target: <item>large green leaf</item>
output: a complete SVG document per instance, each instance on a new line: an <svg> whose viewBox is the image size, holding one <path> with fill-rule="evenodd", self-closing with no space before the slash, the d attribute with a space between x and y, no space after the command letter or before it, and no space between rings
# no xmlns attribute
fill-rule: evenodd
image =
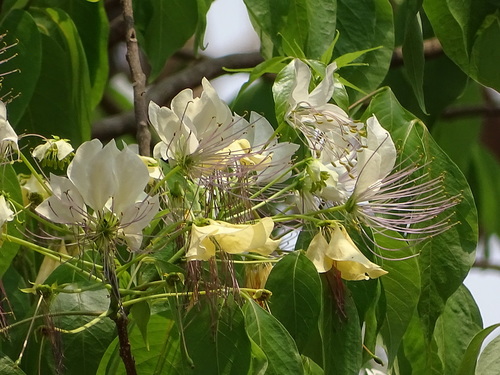
<svg viewBox="0 0 500 375"><path fill-rule="evenodd" d="M394 47L394 38L392 9L389 0L338 0L337 25L340 35L334 51L335 56L377 47L381 47L363 55L353 62L369 65L349 67L340 70L340 75L354 85L367 92L376 89L385 76L389 67Z"/></svg>
<svg viewBox="0 0 500 375"><path fill-rule="evenodd" d="M62 352L64 355L64 367L68 374L80 375L90 375L95 374L100 362L100 359L115 336L115 324L108 318L104 318L93 325L77 333L71 334L62 334ZM52 302L50 308L52 313L63 312L83 312L87 311L91 312L100 313L107 311L109 304L109 298L108 291L103 288L96 290L91 290L79 293L61 293L56 296ZM56 327L69 330L79 328L96 318L95 316L75 315L67 314L53 319ZM81 287L81 284L76 284L65 287L68 291Z"/></svg>
<svg viewBox="0 0 500 375"><path fill-rule="evenodd" d="M108 56L108 47L109 25L108 19L105 10L103 1L93 2L78 0L44 0L37 2L39 6L43 5L47 7L56 7L61 9L69 15L74 23L79 35L86 56L86 60L88 67L91 89L90 108L93 109L98 105L102 97L107 82L109 69Z"/></svg>
<svg viewBox="0 0 500 375"><path fill-rule="evenodd" d="M193 374L234 374L247 373L250 367L251 359L251 343L246 331L244 314L238 305L229 296L227 301L222 302L214 312L214 306L210 306L208 300L203 300L201 306L194 307L187 315L184 321L186 343L188 354L192 361Z"/></svg>
<svg viewBox="0 0 500 375"><path fill-rule="evenodd" d="M2 353L0 353L0 373L4 375L25 375L25 371L24 373L10 358L6 356Z"/></svg>
<svg viewBox="0 0 500 375"><path fill-rule="evenodd" d="M463 356L457 375L474 375L477 373L475 371L478 357L483 343L487 336L496 329L500 327L500 323L486 328L477 333L470 342L464 355Z"/></svg>
<svg viewBox="0 0 500 375"><path fill-rule="evenodd" d="M196 30L198 23L198 17L205 17L205 14L198 14L198 5L196 0L142 0L134 2L134 7L136 28L139 39L140 45L148 56L151 67L150 80L154 80L161 72L168 58L179 49L192 37Z"/></svg>
<svg viewBox="0 0 500 375"><path fill-rule="evenodd" d="M0 192L4 193L13 200L20 203L23 202L21 190L16 173L10 164L0 166ZM19 249L19 244L11 242L7 240L2 240L0 246L0 279L10 266ZM17 237L22 237L22 232L24 225L24 213L19 212L14 220L6 223L6 228L0 228L0 231L4 230L9 235Z"/></svg>
<svg viewBox="0 0 500 375"><path fill-rule="evenodd" d="M398 363L401 374L410 375L443 375L443 366L440 359L436 342L434 340L428 341L425 334L425 328L416 313L412 319L404 336L403 342L398 353Z"/></svg>
<svg viewBox="0 0 500 375"><path fill-rule="evenodd" d="M478 308L472 296L465 286L462 285L447 301L443 314L437 319L434 335L438 348L438 353L441 359L443 366L443 375L456 375L459 367L469 343L474 336L482 329L482 319Z"/></svg>
<svg viewBox="0 0 500 375"><path fill-rule="evenodd" d="M403 258L413 255L412 249L403 241L380 235L376 235L375 238L376 243L383 248L393 249L398 251L387 251L381 250L384 257L389 258L383 262L383 268L389 273L380 278L385 296L385 318L380 332L383 338L386 348L388 357L389 365L391 365L398 351L400 343L416 310L420 294L420 272L418 262L415 257L401 260ZM392 236L397 236L394 232Z"/></svg>
<svg viewBox="0 0 500 375"><path fill-rule="evenodd" d="M481 222L481 226L487 234L500 233L500 220L497 207L497 200L500 195L500 165L496 157L487 149L483 146L475 144L472 151L471 175L473 179L472 185L474 190Z"/></svg>
<svg viewBox="0 0 500 375"><path fill-rule="evenodd" d="M89 113L91 93L88 68L85 53L79 35L71 18L63 10L52 8L30 8L30 12L35 20L42 37L42 66L40 76L30 104L18 126L29 131L47 136L55 135L71 139L74 144L78 144L90 137L90 124Z"/></svg>
<svg viewBox="0 0 500 375"><path fill-rule="evenodd" d="M251 339L260 347L267 357L268 365L266 375L282 374L284 375L295 374L299 375L304 373L301 359L294 341L290 335L280 322L253 301L248 301L243 308L244 316L245 314L246 329Z"/></svg>
<svg viewBox="0 0 500 375"><path fill-rule="evenodd" d="M319 322L323 356L323 367L325 374L334 375L357 375L361 367L362 357L362 347L361 324L359 320L357 308L349 291L338 275L338 279L332 285L332 280L326 283L326 277L323 277L324 285L323 302L323 309L321 318Z"/></svg>
<svg viewBox="0 0 500 375"><path fill-rule="evenodd" d="M129 338L138 374L158 375L163 374L182 374L189 373L188 368L183 366L180 342L176 327L173 321L161 315L156 314L151 316L148 326L148 346L144 341L140 330L136 327L130 330L129 334ZM118 353L118 339L116 338L111 344L102 358L96 375L125 375L126 371L122 361Z"/></svg>
<svg viewBox="0 0 500 375"><path fill-rule="evenodd" d="M2 91L0 95L1 97L11 90L13 96L20 95L8 105L8 118L10 123L15 127L22 116L31 99L37 83L41 67L41 46L40 35L33 19L29 13L23 10L15 10L8 13L0 25L0 34L6 34L2 42L8 45L17 44L2 55L2 59L6 59L8 56L17 54L12 60L2 63L0 67L0 74L18 69L19 70L3 77L1 83Z"/></svg>
<svg viewBox="0 0 500 375"><path fill-rule="evenodd" d="M420 254L418 258L421 272L422 290L418 309L425 328L424 330L426 337L430 341L436 320L442 312L447 299L454 293L461 284L473 263L477 239L477 214L471 193L466 180L458 168L436 144L423 124L415 119L413 115L403 109L389 90L385 90L374 97L364 116L375 114L383 126L390 131L395 142L402 150L404 157L415 157L417 153L422 156L420 161L431 160L426 170L431 178L442 178L443 189L450 197L459 196L461 201L453 208L454 214L451 219L454 224L447 231L420 244L415 248Z"/></svg>
<svg viewBox="0 0 500 375"><path fill-rule="evenodd" d="M271 313L283 324L295 341L300 352L305 347L312 332L316 329L321 307L321 282L315 267L312 263L302 252L297 251L289 254L277 263L270 274L266 284L266 289L268 289L273 293L269 304Z"/></svg>
<svg viewBox="0 0 500 375"><path fill-rule="evenodd" d="M500 366L500 336L497 336L486 346L482 352L477 364L476 375L496 375Z"/></svg>
<svg viewBox="0 0 500 375"><path fill-rule="evenodd" d="M460 1L438 0L425 0L424 8L436 35L439 39L446 54L468 75L482 84L498 89L500 88L500 78L497 73L500 60L500 53L497 47L500 36L500 9L490 0L468 0Z"/></svg>
<svg viewBox="0 0 500 375"><path fill-rule="evenodd" d="M274 1L260 0L245 0L251 21L261 40L261 52L266 59L276 56L284 56L305 57L319 60L334 40L336 23L336 2L331 0L278 0Z"/></svg>

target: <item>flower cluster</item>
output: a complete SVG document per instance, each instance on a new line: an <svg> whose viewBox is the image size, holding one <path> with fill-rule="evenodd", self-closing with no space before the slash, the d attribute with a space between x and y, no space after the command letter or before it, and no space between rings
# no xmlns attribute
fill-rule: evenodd
<svg viewBox="0 0 500 375"><path fill-rule="evenodd" d="M431 178L424 165L398 162L398 153L390 133L382 127L375 115L371 116L363 123L352 119L339 107L329 102L335 89L333 74L335 63L327 66L325 78L309 93L312 78L310 68L302 60L295 59L290 63L295 77L289 99L286 120L290 125L302 133L312 151L312 157L304 171L304 184L299 196L302 202L298 205L305 212L322 214L324 218L328 218L328 213L341 212L348 222L363 233L371 242L373 233L404 241L420 241L441 233L450 228L450 216L444 212L458 203L457 197L447 195L443 190L442 177ZM313 239L307 253L320 272L324 272L333 264L346 279L363 279L367 277L377 277L385 273L366 259L354 244L342 225L335 224L328 243L320 233ZM343 265L347 253L352 262L356 262L358 268L352 267L348 261Z"/></svg>
<svg viewBox="0 0 500 375"><path fill-rule="evenodd" d="M31 155L44 167L67 168L66 176L50 174L49 182L37 174L22 177L25 207L33 207L42 218L73 228L79 242L98 250L124 248L133 251L144 249L144 229L157 238L146 245L152 249L165 238L176 245L183 259L190 264L199 264L193 261L209 261L212 269L218 260L225 262L233 256L242 261L253 259L268 268L287 247L281 238L301 228L306 222L319 228L307 248L306 254L321 274L333 269L345 280L363 280L382 276L387 272L366 257L360 249L374 252L375 235L387 236L406 242L422 240L441 233L450 227L450 216L444 212L457 203L456 197L448 197L443 191L442 178L431 178L426 164L416 164L407 159L402 161L391 135L373 115L362 121L352 120L346 111L331 102L335 87L335 63L325 67L323 77L316 85L311 70L304 62L295 58L286 69L290 72L283 122L276 130L263 116L253 112L246 118L233 113L207 80L203 79L201 97L195 97L190 89L183 90L173 99L170 108L149 103L149 119L158 136L152 158L139 156L135 145L124 146L121 151L113 140L105 145L96 140L83 143L75 152L68 141L55 137L34 148ZM1 160L13 160L13 155L19 152L16 135L6 118L4 104L0 108ZM13 219L13 213L0 195L1 224ZM293 129L298 136L293 142L279 139L283 129ZM353 228L363 235L352 237L370 240L356 245L349 233Z"/></svg>

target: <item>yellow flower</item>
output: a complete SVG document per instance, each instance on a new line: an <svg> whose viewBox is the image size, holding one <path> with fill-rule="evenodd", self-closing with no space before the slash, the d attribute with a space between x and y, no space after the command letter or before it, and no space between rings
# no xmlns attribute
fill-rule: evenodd
<svg viewBox="0 0 500 375"><path fill-rule="evenodd" d="M203 226L192 225L190 245L186 257L190 260L208 260L215 255L216 250L220 250L232 254L239 254L249 252L254 252L263 255L270 255L278 246L280 241L269 239L274 226L273 219L267 217L260 220L254 224L232 224L222 221L208 220L209 225Z"/></svg>
<svg viewBox="0 0 500 375"><path fill-rule="evenodd" d="M328 242L320 231L312 240L305 255L313 262L319 273L328 272L333 266L341 273L341 277L345 280L367 280L370 278L377 278L387 273L387 272L377 265L368 260L361 252L354 243L343 226L337 225L331 229L331 240Z"/></svg>

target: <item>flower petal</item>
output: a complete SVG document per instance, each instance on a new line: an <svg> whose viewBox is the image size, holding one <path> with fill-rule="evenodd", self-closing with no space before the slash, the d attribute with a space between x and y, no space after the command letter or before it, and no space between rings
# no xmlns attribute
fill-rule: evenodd
<svg viewBox="0 0 500 375"><path fill-rule="evenodd" d="M367 280L370 278L377 278L387 273L387 272L377 265L368 260L361 252L354 243L344 228L340 226L333 229L332 237L326 253L327 257L334 261L335 268L341 272L341 277L345 280Z"/></svg>

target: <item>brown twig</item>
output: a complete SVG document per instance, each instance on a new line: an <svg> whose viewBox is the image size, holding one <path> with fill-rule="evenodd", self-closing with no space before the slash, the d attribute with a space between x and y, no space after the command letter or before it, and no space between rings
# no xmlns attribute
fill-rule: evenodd
<svg viewBox="0 0 500 375"><path fill-rule="evenodd" d="M438 57L444 54L441 44L437 38L430 38L432 39L427 39L423 41L423 51L425 59L427 60ZM391 68L399 67L404 65L403 53L401 47L397 47L394 51L392 56L391 63Z"/></svg>
<svg viewBox="0 0 500 375"><path fill-rule="evenodd" d="M496 264L493 264L486 260L476 260L473 266L474 268L487 269L491 270L500 271L500 265Z"/></svg>
<svg viewBox="0 0 500 375"><path fill-rule="evenodd" d="M136 136L139 148L139 154L146 156L150 156L151 135L148 126L147 108L146 95L146 77L141 66L139 50L134 24L134 19L132 5L132 0L122 0L123 14L125 24L127 52L126 57L129 64L133 82L134 100L134 107L136 126Z"/></svg>
<svg viewBox="0 0 500 375"><path fill-rule="evenodd" d="M193 88L199 86L202 78L212 79L225 73L224 68L237 69L253 67L263 61L259 53L249 53L247 54L237 54L211 59L210 58L204 59L194 65L160 81L151 87L146 94L146 102L152 100L161 105L167 105L176 94L185 88ZM92 131L92 138L96 138L106 141L118 136L125 134L133 134L136 130L136 126L133 112L127 112L118 115L107 117L93 124Z"/></svg>

